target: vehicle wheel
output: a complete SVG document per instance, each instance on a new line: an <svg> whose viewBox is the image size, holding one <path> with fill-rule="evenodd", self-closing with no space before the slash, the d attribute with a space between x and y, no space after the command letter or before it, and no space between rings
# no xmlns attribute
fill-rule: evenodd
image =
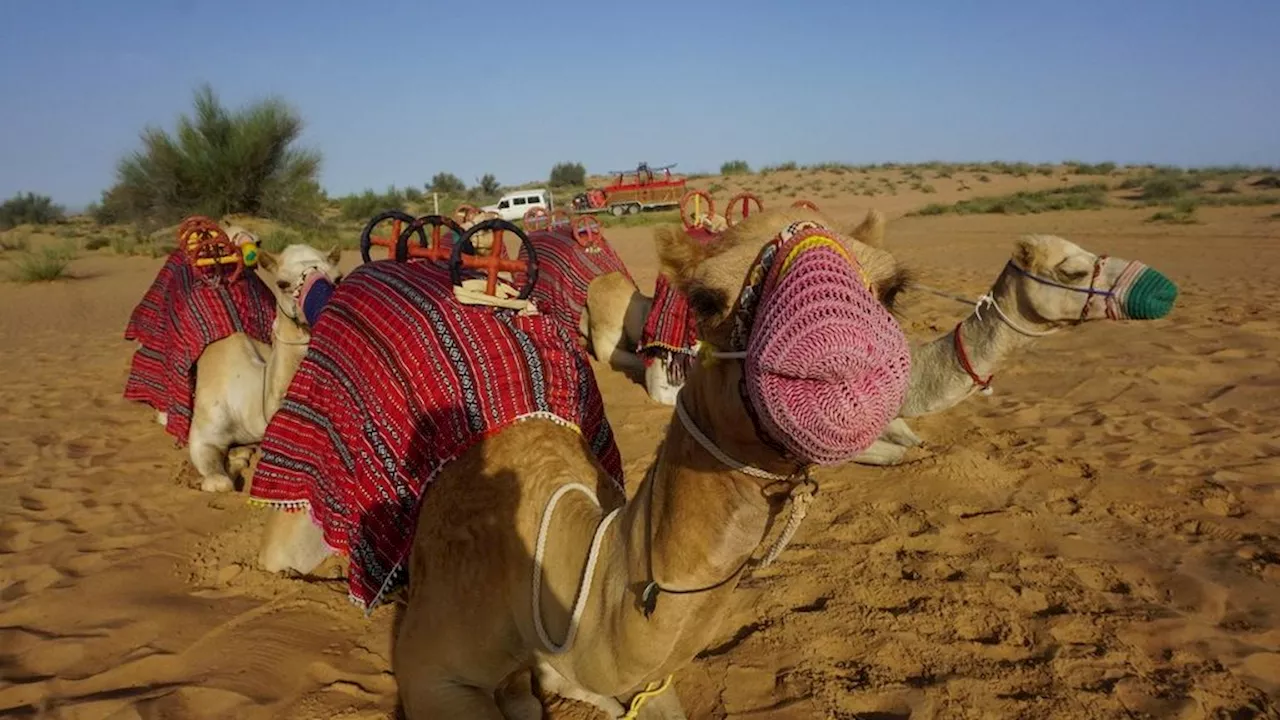
<svg viewBox="0 0 1280 720"><path fill-rule="evenodd" d="M639 214L642 210L642 206L638 203L633 203L627 206L627 214Z"/></svg>
<svg viewBox="0 0 1280 720"><path fill-rule="evenodd" d="M627 211L627 206L618 204L610 206L610 212L616 217L620 217L624 215Z"/></svg>

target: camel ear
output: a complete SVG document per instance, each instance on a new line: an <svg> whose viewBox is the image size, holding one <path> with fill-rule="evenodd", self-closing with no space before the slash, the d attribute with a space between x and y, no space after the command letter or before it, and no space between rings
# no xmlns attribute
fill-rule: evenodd
<svg viewBox="0 0 1280 720"><path fill-rule="evenodd" d="M1028 271L1036 271L1042 263L1043 253L1041 245L1032 236L1025 236L1018 239L1015 244L1015 248L1012 256L1015 264Z"/></svg>
<svg viewBox="0 0 1280 720"><path fill-rule="evenodd" d="M259 266L268 271L274 273L278 267L278 260L274 254L260 248L258 255L258 262Z"/></svg>
<svg viewBox="0 0 1280 720"><path fill-rule="evenodd" d="M875 209L870 209L862 222L849 233L852 238L870 247L883 248L886 221L883 213Z"/></svg>
<svg viewBox="0 0 1280 720"><path fill-rule="evenodd" d="M327 258L330 264L335 266L340 262L341 256L341 246L335 245L327 254Z"/></svg>
<svg viewBox="0 0 1280 720"><path fill-rule="evenodd" d="M696 316L702 319L707 319L721 316L728 310L728 297L724 291L709 285L702 280L698 271L703 261L710 255L708 247L674 226L660 227L655 232L655 241L662 271L687 299Z"/></svg>

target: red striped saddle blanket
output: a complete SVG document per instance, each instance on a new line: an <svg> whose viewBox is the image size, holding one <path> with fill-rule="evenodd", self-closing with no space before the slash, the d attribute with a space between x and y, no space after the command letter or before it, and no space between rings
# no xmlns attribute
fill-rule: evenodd
<svg viewBox="0 0 1280 720"><path fill-rule="evenodd" d="M695 355L698 338L696 319L686 298L663 273L659 273L656 281L652 305L643 328L641 339L636 352L644 358L646 366L658 359L668 359L668 380L674 384L682 384Z"/></svg>
<svg viewBox="0 0 1280 720"><path fill-rule="evenodd" d="M541 312L551 316L577 332L582 311L586 304L588 285L598 276L612 272L621 272L631 281L631 275L614 250L603 237L590 247L584 248L566 231L547 230L529 233L529 238L539 257L539 278L531 295ZM522 244L518 257L523 260L527 258L527 252ZM519 286L524 280L521 272L514 285Z"/></svg>
<svg viewBox="0 0 1280 720"><path fill-rule="evenodd" d="M546 419L578 430L608 476L622 487L621 458L592 372L571 331L546 315L520 316L513 310L462 304L454 298L447 268L428 262L398 263L387 259L361 265L339 285L313 330L309 350L266 433L252 481L251 502L285 510L309 509L328 546L351 559L347 583L351 600L369 610L389 591L401 585L423 493L444 467L483 439L523 419Z"/></svg>
<svg viewBox="0 0 1280 720"><path fill-rule="evenodd" d="M134 353L124 391L125 399L143 402L167 415L166 431L175 437L179 445L186 445L191 420L196 380L196 363L207 346L239 331L269 345L277 306L275 297L265 283L252 270L246 270L236 282L210 285L198 276L181 251L175 251L167 260L133 312L125 332L125 338L142 344Z"/></svg>

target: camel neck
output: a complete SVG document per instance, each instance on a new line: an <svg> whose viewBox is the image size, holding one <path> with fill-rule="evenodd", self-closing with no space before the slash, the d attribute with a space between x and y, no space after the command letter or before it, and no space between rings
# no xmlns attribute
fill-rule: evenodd
<svg viewBox="0 0 1280 720"><path fill-rule="evenodd" d="M310 337L309 331L288 317L279 308L273 326L273 340L266 370L263 415L268 422L281 405L284 396L306 353Z"/></svg>
<svg viewBox="0 0 1280 720"><path fill-rule="evenodd" d="M909 418L948 410L982 388L965 369L965 359L973 373L984 381L993 376L1011 354L1033 342L1036 338L1020 333L1003 320L996 308L989 305L981 305L949 333L914 349L910 386L900 416ZM1019 326L1034 328L1037 324L1024 318L1018 310L1018 302L1014 285L1005 282L1003 273L992 290L993 301ZM965 357L961 358L958 347L963 348Z"/></svg>

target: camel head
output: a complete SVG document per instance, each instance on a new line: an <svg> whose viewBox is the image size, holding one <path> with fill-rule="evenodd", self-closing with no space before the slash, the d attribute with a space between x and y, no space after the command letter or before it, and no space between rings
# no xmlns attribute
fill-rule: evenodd
<svg viewBox="0 0 1280 720"><path fill-rule="evenodd" d="M493 231L482 231L475 234L471 239L475 251L478 256L487 256L492 252L494 241ZM487 220L501 218L498 213L491 211L486 211L473 214L468 221L458 221L460 226L465 231L474 225ZM456 212L455 219L460 215Z"/></svg>
<svg viewBox="0 0 1280 720"><path fill-rule="evenodd" d="M337 245L326 253L304 244L291 244L278 254L273 254L264 250L260 251L259 262L260 266L275 276L275 289L280 308L297 324L306 324L298 303L298 295L307 276L318 269L331 282L336 284L343 276L337 266L341 256L341 249Z"/></svg>
<svg viewBox="0 0 1280 720"><path fill-rule="evenodd" d="M1050 235L1028 235L1018 240L1012 257L996 284L993 294L1033 324L1047 326L1071 325L1086 320L1109 319L1158 319L1171 312L1177 296L1177 286L1161 273L1139 262L1095 254L1061 237Z"/></svg>
<svg viewBox="0 0 1280 720"><path fill-rule="evenodd" d="M703 352L685 388L699 381L722 389L721 396L736 397L740 379L764 433L796 456L820 463L840 462L865 449L896 414L905 394L910 362L905 336L888 310L907 278L894 257L883 249L884 216L871 210L861 224L849 229L809 208L782 208L756 213L709 240L696 240L677 228L661 228L655 237L663 270L687 300L696 318Z"/></svg>

